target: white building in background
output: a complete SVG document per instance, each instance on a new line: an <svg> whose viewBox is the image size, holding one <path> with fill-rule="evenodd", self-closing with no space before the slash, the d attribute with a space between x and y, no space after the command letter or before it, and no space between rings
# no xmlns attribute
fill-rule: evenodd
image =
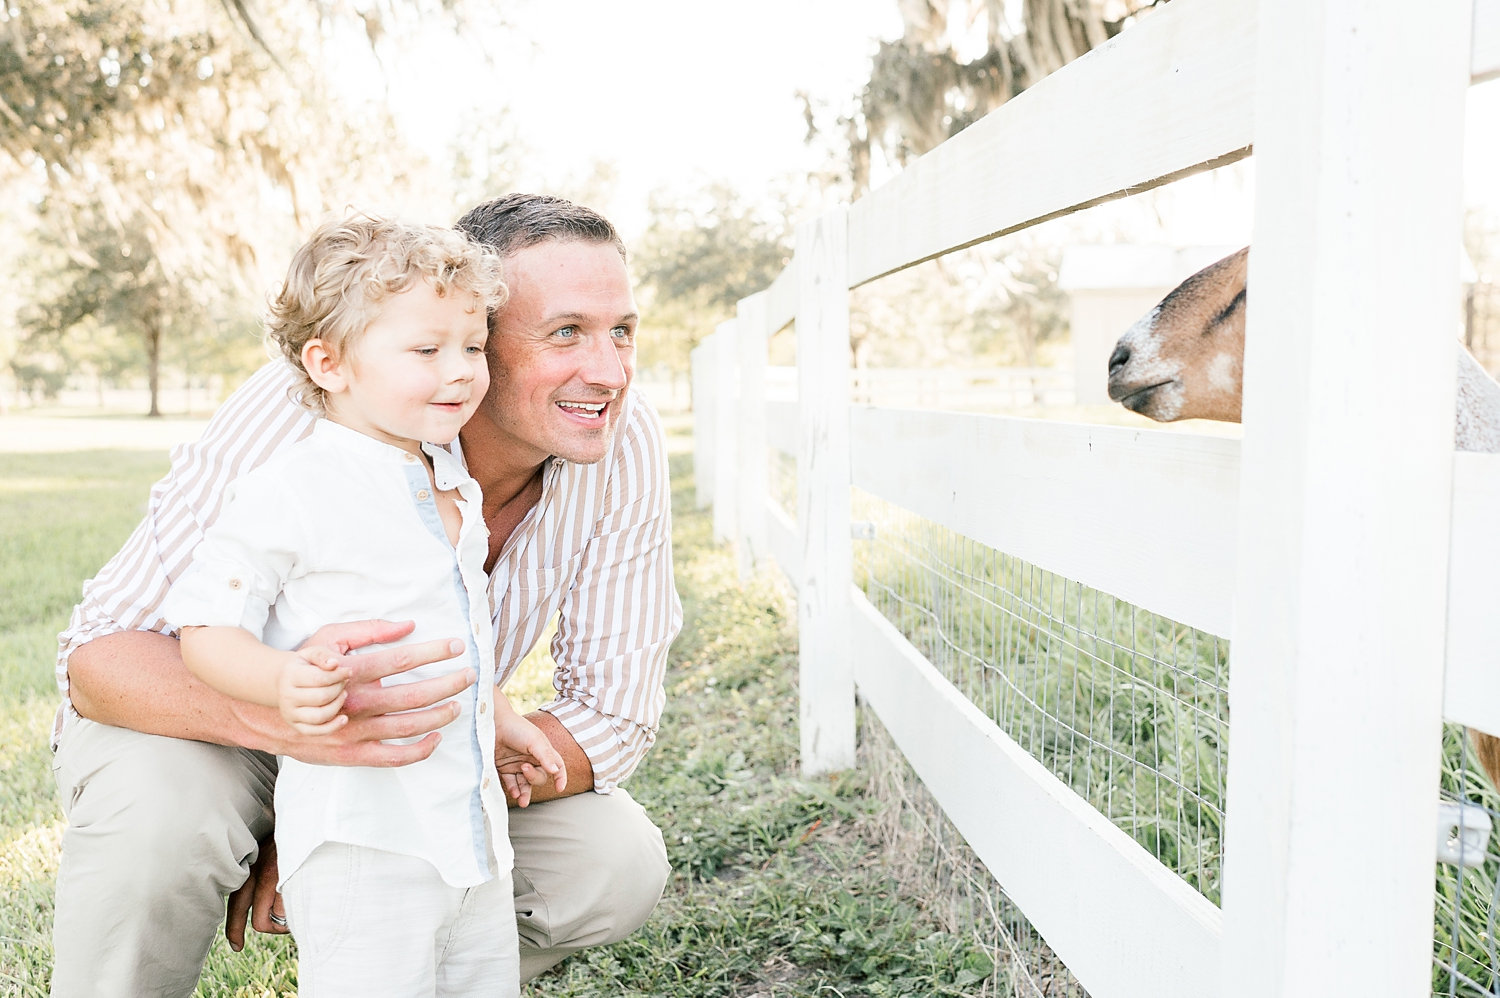
<svg viewBox="0 0 1500 998"><path fill-rule="evenodd" d="M1109 403L1106 389L1108 359L1119 337L1184 278L1239 248L1231 245L1175 247L1164 245L1098 244L1070 246L1063 253L1058 284L1069 295L1076 401L1081 405Z"/></svg>

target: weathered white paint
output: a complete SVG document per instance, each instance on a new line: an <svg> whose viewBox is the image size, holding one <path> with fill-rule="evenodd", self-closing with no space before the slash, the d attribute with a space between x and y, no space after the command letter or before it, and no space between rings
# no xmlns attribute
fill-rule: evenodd
<svg viewBox="0 0 1500 998"><path fill-rule="evenodd" d="M796 401L773 401L766 403L766 441L768 450L796 456L800 443L800 418Z"/></svg>
<svg viewBox="0 0 1500 998"><path fill-rule="evenodd" d="M980 415L860 408L851 413L851 460L854 485L999 550L1187 624L1225 637L1231 632L1238 492L1238 441L1151 429L1132 429Z"/></svg>
<svg viewBox="0 0 1500 998"><path fill-rule="evenodd" d="M1197 170L1243 158L1252 142L1256 4L1242 0L1192 0L1161 6L1128 31L1055 72L928 153L850 209L851 283L856 285L955 249L1094 203L1152 188Z"/></svg>
<svg viewBox="0 0 1500 998"><path fill-rule="evenodd" d="M694 437L693 446L696 509L705 509L712 503L714 482L713 443L714 412L712 402L712 334L699 341L690 354Z"/></svg>
<svg viewBox="0 0 1500 998"><path fill-rule="evenodd" d="M853 640L858 688L968 843L1090 994L1112 998L1201 998L1210 991L1218 966L1219 911L1048 771L965 698L860 594L853 596Z"/></svg>
<svg viewBox="0 0 1500 998"><path fill-rule="evenodd" d="M766 290L766 321L768 334L773 334L785 327L795 318L799 297L797 264L794 258L783 270Z"/></svg>
<svg viewBox="0 0 1500 998"><path fill-rule="evenodd" d="M847 211L839 207L797 228L798 302L795 323L799 380L798 398L802 431L798 455L798 525L802 551L797 587L798 597L801 735L801 761L804 774L814 775L855 765L855 706L848 637L851 569L848 396L850 379Z"/></svg>
<svg viewBox="0 0 1500 998"><path fill-rule="evenodd" d="M766 506L768 522L768 548L773 559L793 585L801 578L801 546L796 524L779 505L769 501Z"/></svg>
<svg viewBox="0 0 1500 998"><path fill-rule="evenodd" d="M768 455L766 443L766 379L768 330L766 312L766 294L762 291L738 302L736 323L740 388L738 453L738 555L741 578L747 577L754 571L756 563L768 555L765 511L768 471Z"/></svg>
<svg viewBox="0 0 1500 998"><path fill-rule="evenodd" d="M1453 249L1461 243L1461 155L1471 16L1467 5L1424 5L1421 31L1413 31L1395 0L1262 0L1259 7L1255 247L1249 276L1257 297L1248 315L1236 599L1231 658L1232 745L1229 759L1222 994L1229 998L1275 995L1420 995L1430 988L1433 841L1438 785L1455 384L1450 331L1459 327Z"/></svg>
<svg viewBox="0 0 1500 998"><path fill-rule="evenodd" d="M713 504L713 536L716 541L727 543L734 539L737 525L738 427L739 414L737 408L739 387L736 320L730 319L719 323L713 336L712 364L714 477Z"/></svg>

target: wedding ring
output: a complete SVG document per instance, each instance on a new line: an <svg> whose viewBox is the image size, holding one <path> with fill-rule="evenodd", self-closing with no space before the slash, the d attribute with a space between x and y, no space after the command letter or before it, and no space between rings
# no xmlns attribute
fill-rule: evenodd
<svg viewBox="0 0 1500 998"><path fill-rule="evenodd" d="M269 920L274 924L281 927L286 927L288 923L285 917L278 915L273 911L268 913Z"/></svg>

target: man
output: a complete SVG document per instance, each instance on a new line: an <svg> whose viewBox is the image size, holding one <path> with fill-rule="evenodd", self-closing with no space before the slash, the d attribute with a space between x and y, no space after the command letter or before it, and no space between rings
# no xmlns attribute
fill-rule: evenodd
<svg viewBox="0 0 1500 998"><path fill-rule="evenodd" d="M559 199L516 194L473 208L458 226L501 252L511 297L491 318L489 393L460 435L463 456L483 491L499 673L508 674L555 617L556 700L530 715L564 757L569 779L563 792L536 786L532 806L511 814L516 909L524 980L582 947L624 938L649 916L668 875L660 833L619 785L651 746L660 717L665 654L682 621L671 573L669 495L664 442L656 414L630 391L637 317L618 234L597 214ZM332 736L299 736L270 709L231 700L192 678L156 610L236 476L311 430L312 417L289 398L290 370L277 361L258 372L220 408L199 442L175 451L171 472L153 488L149 513L118 555L90 583L61 642L59 676L66 698L54 736L56 773L67 819L57 885L53 995L190 995L230 894L226 934L238 949L247 917L262 932L285 932L269 835L277 754L321 764L405 765L431 753L463 675L383 688L381 677L456 654L446 641L379 648L409 632L410 624L376 621L325 627L314 639L356 653L345 708L351 720Z"/></svg>

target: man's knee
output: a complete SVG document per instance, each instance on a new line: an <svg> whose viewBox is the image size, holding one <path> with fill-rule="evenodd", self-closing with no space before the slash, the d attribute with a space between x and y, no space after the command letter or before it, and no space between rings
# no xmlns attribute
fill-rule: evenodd
<svg viewBox="0 0 1500 998"><path fill-rule="evenodd" d="M270 798L275 773L270 761L236 749L130 732L82 721L95 729L67 733L81 736L76 743L65 741L59 752L57 775L69 826L64 839L65 860L80 852L107 854L89 862L93 876L108 878L119 890L174 891L185 880L209 880L217 890L233 889L255 851L256 841L270 829Z"/></svg>
<svg viewBox="0 0 1500 998"><path fill-rule="evenodd" d="M617 807L613 812L614 824L604 823L598 855L598 870L615 880L614 894L619 900L616 918L616 933L610 941L623 938L644 924L661 898L671 873L661 831L632 799L628 807ZM623 796L618 792L613 797Z"/></svg>
<svg viewBox="0 0 1500 998"><path fill-rule="evenodd" d="M610 795L586 794L511 812L511 840L516 853L516 900L522 942L538 949L568 951L621 940L645 923L660 898L670 873L661 832L628 794L620 790Z"/></svg>
<svg viewBox="0 0 1500 998"><path fill-rule="evenodd" d="M76 720L66 733L53 764L68 821L55 890L53 995L61 996L191 995L203 960L223 913L223 896L242 882L259 838L269 830L274 760L238 750L138 733Z"/></svg>

